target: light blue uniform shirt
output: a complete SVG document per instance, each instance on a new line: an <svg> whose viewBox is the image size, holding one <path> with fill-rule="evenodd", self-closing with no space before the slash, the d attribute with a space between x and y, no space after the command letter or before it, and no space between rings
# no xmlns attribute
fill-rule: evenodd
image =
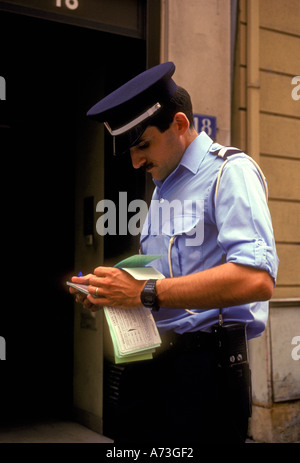
<svg viewBox="0 0 300 463"><path fill-rule="evenodd" d="M214 143L203 131L199 136L189 145L176 169L162 182L154 181L156 186L141 236L141 248L143 254L163 254L163 257L153 262L153 266L167 277L185 275L201 271L220 265L223 261L251 266L266 270L276 282L278 263L271 220L266 198L264 183L257 169L244 153L231 155L222 172L215 205L215 191L218 174L224 160L212 153L222 146ZM154 316L158 328L161 333L171 330L180 333L196 331L200 330L210 332L212 324L217 323L219 314L219 308L209 310L193 309L196 314L191 314L183 309L166 308L162 307ZM246 322L248 338L259 336L265 328L268 315L268 302L257 302L222 309L224 321L241 321Z"/></svg>

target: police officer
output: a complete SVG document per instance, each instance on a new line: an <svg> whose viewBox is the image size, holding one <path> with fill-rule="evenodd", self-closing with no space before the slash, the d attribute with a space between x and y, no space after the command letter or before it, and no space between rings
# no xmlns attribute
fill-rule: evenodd
<svg viewBox="0 0 300 463"><path fill-rule="evenodd" d="M220 363L216 352L213 328L222 313L222 322L243 323L247 339L259 336L264 331L268 315L268 301L272 295L276 279L278 263L271 220L266 199L267 188L265 179L259 167L242 151L225 148L211 140L204 131L199 136L193 126L193 111L189 93L175 83L172 77L175 70L175 63L167 62L143 72L103 99L90 109L87 116L104 123L112 138L115 155L130 155L134 168L144 168L151 174L155 187L149 212L141 236L141 251L145 254L160 254L165 256L155 261L155 266L167 278L160 280L138 281L122 270L98 266L90 276L72 278L74 282L88 284L92 296L77 296L86 308L94 310L106 305L125 308L137 308L142 304L151 308L162 339L162 345L153 360L128 364L125 368L120 388L116 442L173 442L178 444L186 442L240 443L245 441L249 414L246 394L237 388L236 400L230 392L231 388L219 372ZM166 214L172 204L178 204L173 214ZM155 213L155 208L160 208L161 213Z"/></svg>

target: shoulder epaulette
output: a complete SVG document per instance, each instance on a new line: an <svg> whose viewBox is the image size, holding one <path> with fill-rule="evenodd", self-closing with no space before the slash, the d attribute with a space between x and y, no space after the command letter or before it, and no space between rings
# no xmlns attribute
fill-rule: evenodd
<svg viewBox="0 0 300 463"><path fill-rule="evenodd" d="M225 162L222 165L219 172L216 185L215 195L215 199L214 200L216 205L216 202L219 186L220 181L223 169L228 161L228 157L234 155L243 153L244 155L244 151L234 147L222 147L220 148L215 150L211 150L210 152L215 155L222 158ZM265 177L260 167L254 159L247 155L246 155L249 160L255 165L262 179L264 185L266 196L267 201L268 199L268 190L266 182Z"/></svg>

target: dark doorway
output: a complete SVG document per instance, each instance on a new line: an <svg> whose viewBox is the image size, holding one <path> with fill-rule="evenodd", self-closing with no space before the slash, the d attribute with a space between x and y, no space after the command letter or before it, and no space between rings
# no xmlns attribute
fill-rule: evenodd
<svg viewBox="0 0 300 463"><path fill-rule="evenodd" d="M74 271L74 238L76 150L76 142L80 136L80 126L88 108L98 99L96 94L92 100L84 101L82 90L95 70L103 69L106 83L119 85L120 74L112 73L123 70L126 63L126 74L130 73L131 65L139 57L132 70L132 76L138 67L143 67L145 53L143 41L0 11L0 36L1 50L0 75L6 79L6 101L0 101L0 131L2 214L1 228L2 268L5 285L0 312L0 335L6 339L6 362L0 362L0 422L34 419L69 417L72 413L73 365L73 301L66 290L64 282ZM114 64L108 73L109 63L113 58Z"/></svg>
<svg viewBox="0 0 300 463"><path fill-rule="evenodd" d="M6 340L7 353L5 365L1 362L1 419L6 421L69 415L72 403L73 305L63 285L63 276L73 269L74 241L74 173L76 164L74 131L76 112L76 79L74 75L74 62L67 49L63 28L43 20L1 12L1 75L5 76L7 92L5 106L1 104L1 124L2 220L1 241L8 281L8 290L5 303L1 308L0 331Z"/></svg>

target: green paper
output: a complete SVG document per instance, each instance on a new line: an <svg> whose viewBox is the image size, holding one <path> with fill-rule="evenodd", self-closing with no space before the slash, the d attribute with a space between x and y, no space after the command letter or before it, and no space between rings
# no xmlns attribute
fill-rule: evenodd
<svg viewBox="0 0 300 463"><path fill-rule="evenodd" d="M125 267L127 268L131 268L144 267L154 260L155 260L164 256L162 255L149 255L137 254L129 257L123 260L116 264L115 265L114 267L121 268Z"/></svg>
<svg viewBox="0 0 300 463"><path fill-rule="evenodd" d="M104 311L108 325L114 351L113 356L115 363L124 363L152 359L155 351L161 344L161 340L152 314L149 308L142 307L135 309L116 309L112 307L104 307ZM150 278L160 279L165 277L153 267L146 265L164 255L147 255L137 254L121 261L114 267L121 268L126 271L138 280L146 280Z"/></svg>

